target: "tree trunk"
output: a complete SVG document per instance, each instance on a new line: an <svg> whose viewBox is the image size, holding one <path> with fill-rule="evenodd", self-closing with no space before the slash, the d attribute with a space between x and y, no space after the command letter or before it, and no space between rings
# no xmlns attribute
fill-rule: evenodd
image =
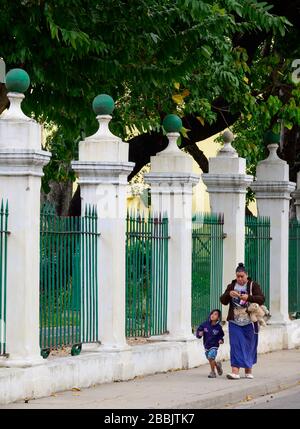
<svg viewBox="0 0 300 429"><path fill-rule="evenodd" d="M69 216L69 208L71 203L72 197L72 193L73 183L70 181L64 182L60 182L50 181L49 185L51 189L47 195L41 190L41 203L48 202L54 205L56 209L57 215L62 216Z"/></svg>
<svg viewBox="0 0 300 429"><path fill-rule="evenodd" d="M6 84L0 83L0 115L9 105L9 101L7 97L7 91L5 85Z"/></svg>

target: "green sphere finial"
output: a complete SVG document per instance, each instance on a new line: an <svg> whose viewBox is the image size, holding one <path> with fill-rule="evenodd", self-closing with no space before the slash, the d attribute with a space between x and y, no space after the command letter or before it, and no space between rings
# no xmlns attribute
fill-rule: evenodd
<svg viewBox="0 0 300 429"><path fill-rule="evenodd" d="M14 68L16 69L11 69L6 75L6 84L5 82L6 87L9 92L13 92L24 93L29 87L30 83L30 79L28 74L25 70L18 68Z"/></svg>
<svg viewBox="0 0 300 429"><path fill-rule="evenodd" d="M92 105L95 114L100 115L111 115L113 111L115 106L114 101L111 96L110 96L106 94L100 94L94 98Z"/></svg>
<svg viewBox="0 0 300 429"><path fill-rule="evenodd" d="M272 130L268 130L264 135L264 141L266 145L271 144L279 144L280 142L280 134L274 133Z"/></svg>
<svg viewBox="0 0 300 429"><path fill-rule="evenodd" d="M169 114L164 118L163 122L163 126L166 132L168 133L172 133L179 132L182 127L182 123L181 118L174 114Z"/></svg>

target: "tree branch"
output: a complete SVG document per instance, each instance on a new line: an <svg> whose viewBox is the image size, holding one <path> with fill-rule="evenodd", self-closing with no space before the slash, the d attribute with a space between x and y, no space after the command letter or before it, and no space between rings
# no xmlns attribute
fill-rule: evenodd
<svg viewBox="0 0 300 429"><path fill-rule="evenodd" d="M7 91L5 85L6 84L0 83L0 115L9 105L9 101L7 97Z"/></svg>
<svg viewBox="0 0 300 429"><path fill-rule="evenodd" d="M228 105L224 99L219 98L214 101L212 110L216 112L217 118L213 124L206 124L202 125L195 115L188 115L182 119L183 126L191 131L187 132L188 138L183 137L181 147L186 149L196 161L203 172L208 172L208 161L204 153L194 144L212 136L223 130L228 126L232 125L238 118L240 114L232 114L229 112ZM129 161L134 162L135 166L128 178L129 181L150 161L150 157L155 155L166 148L168 144L167 137L160 133L153 133L145 133L135 137L129 141Z"/></svg>

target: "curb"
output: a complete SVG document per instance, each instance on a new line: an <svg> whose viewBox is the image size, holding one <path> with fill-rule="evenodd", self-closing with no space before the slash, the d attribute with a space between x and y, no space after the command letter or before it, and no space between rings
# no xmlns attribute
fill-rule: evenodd
<svg viewBox="0 0 300 429"><path fill-rule="evenodd" d="M300 384L300 375L296 376L292 376L281 378L277 378L268 382L266 381L256 385L243 386L236 390L224 389L220 393L216 392L200 395L199 399L176 405L171 408L192 409L209 409L218 408L216 409L225 408L247 401L247 396L251 397L251 400L256 399L259 397L274 393L296 386ZM240 380L232 380L231 383L238 383Z"/></svg>

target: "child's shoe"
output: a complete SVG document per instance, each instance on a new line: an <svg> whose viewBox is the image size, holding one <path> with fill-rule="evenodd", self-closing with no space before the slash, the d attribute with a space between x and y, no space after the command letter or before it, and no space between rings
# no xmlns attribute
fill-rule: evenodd
<svg viewBox="0 0 300 429"><path fill-rule="evenodd" d="M220 376L223 374L222 363L220 362L216 362L216 366L219 377Z"/></svg>
<svg viewBox="0 0 300 429"><path fill-rule="evenodd" d="M213 371L212 370L208 376L208 378L216 378L216 373Z"/></svg>

